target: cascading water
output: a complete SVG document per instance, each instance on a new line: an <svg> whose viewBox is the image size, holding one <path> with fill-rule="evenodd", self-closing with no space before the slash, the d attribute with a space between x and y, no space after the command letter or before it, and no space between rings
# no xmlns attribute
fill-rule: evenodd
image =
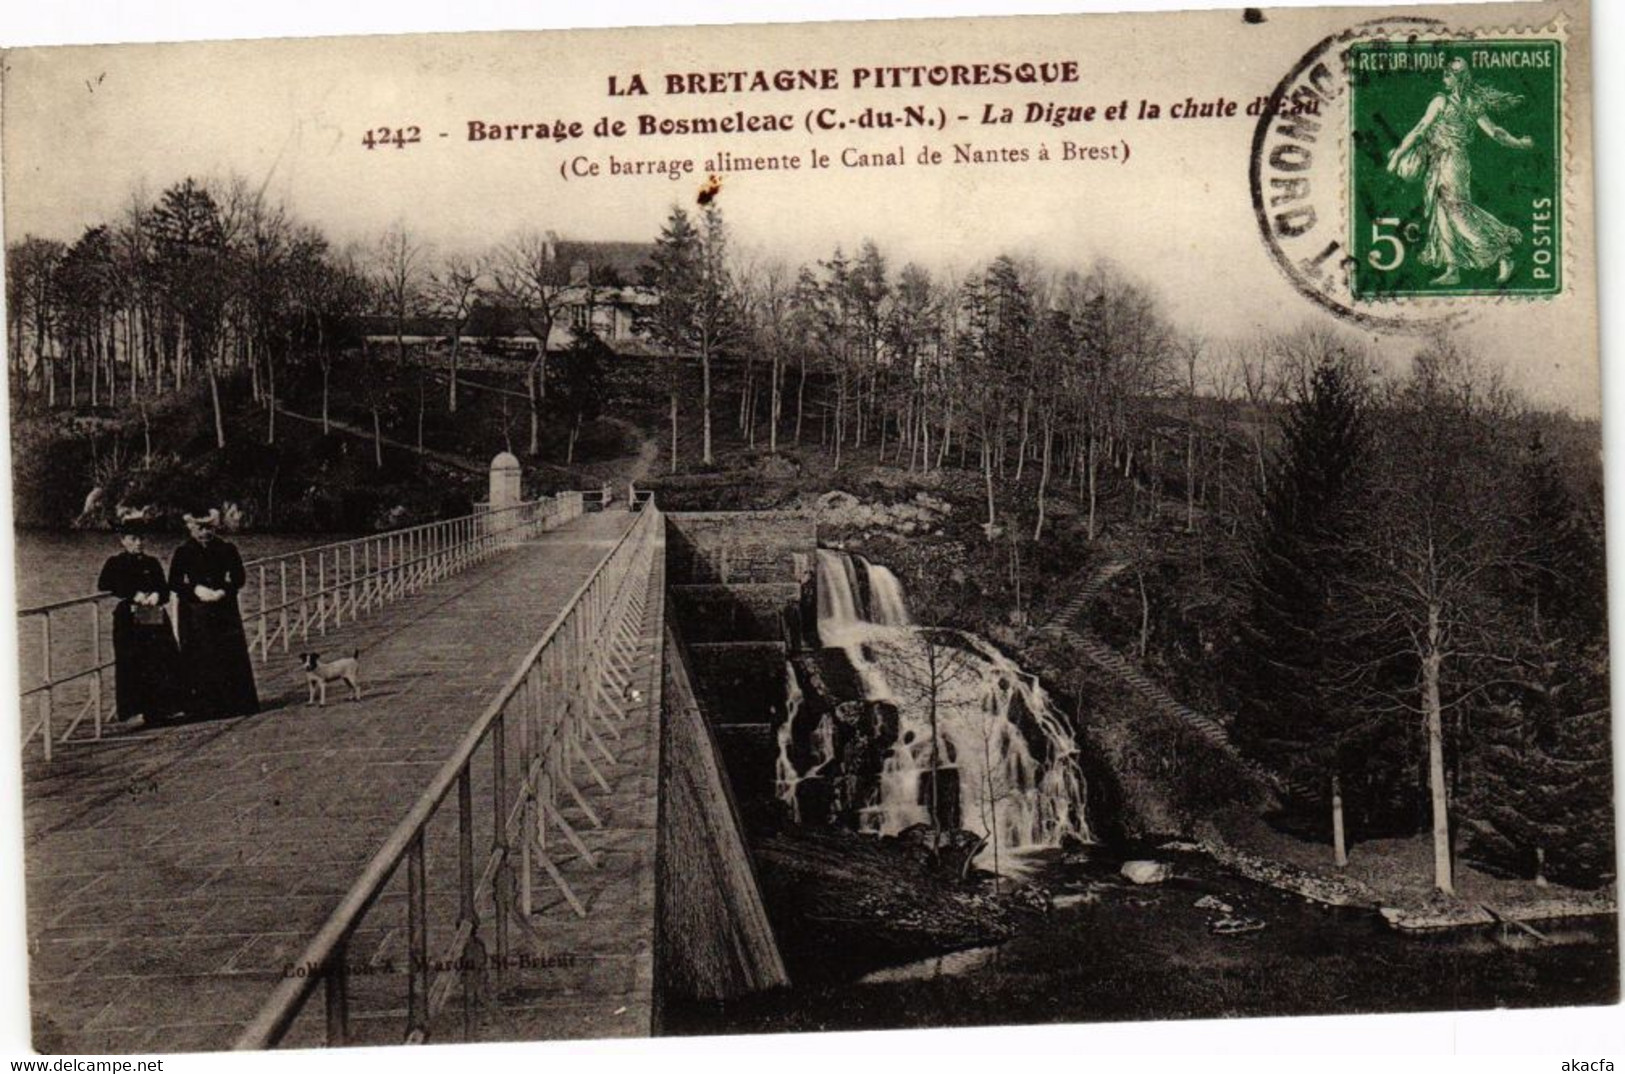
<svg viewBox="0 0 1625 1074"><path fill-rule="evenodd" d="M1092 841L1085 813L1085 786L1076 761L1077 745L1039 682L979 636L963 632L912 626L899 581L889 569L843 553L817 550L817 626L823 647L843 649L869 701L890 703L897 711L896 738L888 743L871 801L856 804L860 829L887 835L930 820L933 796L942 812L958 812L956 825L987 839L978 861L993 865L1001 853L1056 844L1064 837ZM836 758L835 728L827 711L816 727L798 727L805 700L792 666L787 687L787 718L779 727L778 792L799 819L798 785L826 773ZM810 759L799 772L792 760L792 743L799 735L808 738Z"/></svg>

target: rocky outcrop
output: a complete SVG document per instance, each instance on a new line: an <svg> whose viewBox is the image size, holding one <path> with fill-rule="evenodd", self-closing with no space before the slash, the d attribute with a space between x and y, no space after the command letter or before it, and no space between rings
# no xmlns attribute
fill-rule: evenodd
<svg viewBox="0 0 1625 1074"><path fill-rule="evenodd" d="M865 502L848 492L833 490L818 497L814 507L819 525L841 530L852 530L871 535L882 531L907 536L940 532L941 525L953 511L952 505L944 499L926 491L916 492L912 499L888 503L880 502Z"/></svg>

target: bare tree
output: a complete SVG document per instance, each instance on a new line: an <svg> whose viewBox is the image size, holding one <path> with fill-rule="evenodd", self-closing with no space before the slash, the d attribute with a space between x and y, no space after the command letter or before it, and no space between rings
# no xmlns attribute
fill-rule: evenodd
<svg viewBox="0 0 1625 1074"><path fill-rule="evenodd" d="M397 363L404 363L404 338L406 321L419 310L422 299L423 269L427 250L403 222L397 222L383 234L374 252L374 276L376 292L394 326Z"/></svg>
<svg viewBox="0 0 1625 1074"><path fill-rule="evenodd" d="M540 454L541 403L546 397L546 354L553 328L564 305L569 285L568 266L562 265L557 255L557 238L553 234L525 231L514 236L495 253L490 264L490 276L503 304L521 319L534 340L534 357L525 377L530 419L528 453L533 456Z"/></svg>
<svg viewBox="0 0 1625 1074"><path fill-rule="evenodd" d="M774 259L766 262L753 278L755 320L758 341L769 357L769 454L777 454L783 409L783 385L786 359L792 343L791 324L793 313L793 276L789 265L781 259Z"/></svg>
<svg viewBox="0 0 1625 1074"><path fill-rule="evenodd" d="M1186 487L1186 533L1194 532L1196 528L1197 475L1198 369L1206 343L1200 336L1190 335L1176 342L1176 349L1182 369L1186 411L1185 483Z"/></svg>
<svg viewBox="0 0 1625 1074"><path fill-rule="evenodd" d="M473 313L481 298L481 289L486 270L483 259L460 254L447 254L429 277L426 292L429 309L449 326L451 333L451 344L448 360L448 412L457 413L459 360L463 337Z"/></svg>
<svg viewBox="0 0 1625 1074"><path fill-rule="evenodd" d="M1261 335L1234 343L1231 350L1242 392L1248 407L1246 419L1254 449L1259 496L1268 492L1268 470L1264 438L1265 410L1279 398L1279 383L1274 366L1275 347Z"/></svg>

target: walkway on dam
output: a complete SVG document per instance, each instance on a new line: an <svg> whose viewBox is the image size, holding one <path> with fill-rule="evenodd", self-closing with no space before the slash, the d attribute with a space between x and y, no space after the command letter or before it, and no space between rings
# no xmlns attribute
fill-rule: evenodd
<svg viewBox="0 0 1625 1074"><path fill-rule="evenodd" d="M326 708L306 707L304 679L292 655L258 670L264 711L254 717L116 734L25 764L25 824L31 1001L36 1049L47 1052L122 1053L228 1049L492 697L636 516L621 510L587 514L322 639L319 648L332 655L360 648L364 698L357 704L333 688ZM557 949L533 940L550 972L508 981L480 1014L481 1034L508 1039L648 1034L651 1014L659 600L649 600L632 684L638 686L606 792L595 785L587 795L606 823L583 836L603 864L577 892L594 910L586 922L565 921L541 878L535 910ZM402 916L387 892L370 913L377 952L390 948ZM319 993L287 1043L315 1043L322 1015ZM397 1011L380 1010L366 1040L400 1040ZM401 979L368 983L404 991Z"/></svg>

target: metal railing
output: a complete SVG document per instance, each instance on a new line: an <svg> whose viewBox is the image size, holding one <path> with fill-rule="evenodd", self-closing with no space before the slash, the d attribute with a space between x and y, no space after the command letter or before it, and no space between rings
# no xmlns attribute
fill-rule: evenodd
<svg viewBox="0 0 1625 1074"><path fill-rule="evenodd" d="M517 961L510 953L514 930L538 945L541 938L533 919L545 891L552 907L586 918L590 912L566 871L601 867L577 826L604 826L581 789L590 780L609 792L602 766L613 765L629 698L651 575L664 535L663 521L652 503L639 514L525 657L500 693L491 701L298 959L235 1044L236 1049L263 1049L282 1043L420 1042L461 1029L464 1038L472 1037L476 1012ZM299 1019L319 986L326 997L321 1025ZM460 1016L439 1017L454 994L460 999ZM395 962L404 929L404 973ZM432 947L431 926L437 923L444 939ZM362 1022L375 1031L355 1033Z"/></svg>
<svg viewBox="0 0 1625 1074"><path fill-rule="evenodd" d="M288 653L295 640L303 642L478 564L527 537L556 527L582 514L582 493L568 492L509 507L305 549L247 562L238 601L251 652L263 663L275 652ZM106 721L106 701L114 668L108 610L117 598L100 593L18 610L18 629L25 656L31 655L39 676L20 690L24 711L35 707L23 739L24 749L38 735L48 761L56 744L101 739Z"/></svg>

